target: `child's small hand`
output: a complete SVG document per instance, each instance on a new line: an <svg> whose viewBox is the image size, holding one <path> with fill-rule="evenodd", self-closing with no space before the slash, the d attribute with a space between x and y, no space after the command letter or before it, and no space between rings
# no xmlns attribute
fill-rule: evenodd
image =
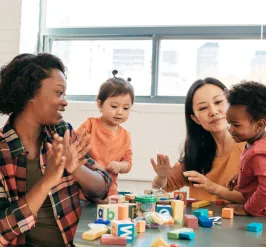
<svg viewBox="0 0 266 247"><path fill-rule="evenodd" d="M107 165L105 169L106 169L106 171L116 175L117 174L120 172L120 166L118 162L114 161L111 162Z"/></svg>
<svg viewBox="0 0 266 247"><path fill-rule="evenodd" d="M227 181L226 186L231 192L237 184L238 179L239 175L240 174L237 174L233 176Z"/></svg>
<svg viewBox="0 0 266 247"><path fill-rule="evenodd" d="M229 208L233 208L234 209L234 213L235 215L244 216L248 215L247 211L245 209L243 204L229 204L225 207Z"/></svg>

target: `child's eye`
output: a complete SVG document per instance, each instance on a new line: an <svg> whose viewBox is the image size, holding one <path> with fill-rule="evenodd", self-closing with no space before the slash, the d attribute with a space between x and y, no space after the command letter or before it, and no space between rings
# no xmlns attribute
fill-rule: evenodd
<svg viewBox="0 0 266 247"><path fill-rule="evenodd" d="M58 96L61 96L65 93L62 91L58 91L56 92Z"/></svg>
<svg viewBox="0 0 266 247"><path fill-rule="evenodd" d="M118 107L116 106L110 106L115 109L116 108Z"/></svg>
<svg viewBox="0 0 266 247"><path fill-rule="evenodd" d="M223 100L222 100L215 102L215 104L219 104L223 102Z"/></svg>
<svg viewBox="0 0 266 247"><path fill-rule="evenodd" d="M124 110L129 110L129 108L124 108Z"/></svg>

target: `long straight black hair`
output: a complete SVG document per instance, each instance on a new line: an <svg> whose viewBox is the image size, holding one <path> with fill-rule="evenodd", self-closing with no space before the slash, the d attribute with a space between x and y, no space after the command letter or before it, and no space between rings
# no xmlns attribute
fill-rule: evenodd
<svg viewBox="0 0 266 247"><path fill-rule="evenodd" d="M192 120L191 115L194 115L193 108L193 97L196 91L201 87L206 84L212 84L217 86L223 90L227 87L221 82L217 79L209 77L203 80L198 80L193 83L188 91L185 102L185 108L186 130L186 138L184 147L180 160L185 166L186 171L190 170L194 170L202 174L206 174L211 170L213 161L216 153L216 144L210 132L206 130L200 125L196 123Z"/></svg>

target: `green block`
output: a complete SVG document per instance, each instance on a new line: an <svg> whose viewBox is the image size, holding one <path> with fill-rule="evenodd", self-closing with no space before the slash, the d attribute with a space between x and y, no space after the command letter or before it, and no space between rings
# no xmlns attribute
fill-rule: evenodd
<svg viewBox="0 0 266 247"><path fill-rule="evenodd" d="M130 203L128 207L129 211L129 218L133 219L137 217L136 212L136 204L131 204L130 206Z"/></svg>

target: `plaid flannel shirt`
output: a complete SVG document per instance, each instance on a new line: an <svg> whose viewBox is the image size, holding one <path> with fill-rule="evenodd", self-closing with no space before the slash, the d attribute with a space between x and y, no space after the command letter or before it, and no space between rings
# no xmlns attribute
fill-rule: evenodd
<svg viewBox="0 0 266 247"><path fill-rule="evenodd" d="M24 233L35 226L36 216L32 214L25 199L26 187L26 182L27 152L14 130L12 128L9 119L2 130L0 130L0 247L5 246L26 246ZM81 211L79 197L80 187L74 177L65 170L60 182L49 192L49 195L57 223L62 235L63 240L66 246L73 246L73 239L79 219ZM58 126L43 127L41 134L41 138L42 142L40 154L40 167L44 174L47 157L45 145L46 142L52 142L52 136L55 131L62 137L68 128L73 142L77 137L70 124L62 121ZM98 169L93 168L94 160L87 156L88 162L87 167L102 175L106 183L106 188L105 195L98 195L94 194L86 197L89 201L93 201L94 199L106 197L111 184L111 180L107 173Z"/></svg>

